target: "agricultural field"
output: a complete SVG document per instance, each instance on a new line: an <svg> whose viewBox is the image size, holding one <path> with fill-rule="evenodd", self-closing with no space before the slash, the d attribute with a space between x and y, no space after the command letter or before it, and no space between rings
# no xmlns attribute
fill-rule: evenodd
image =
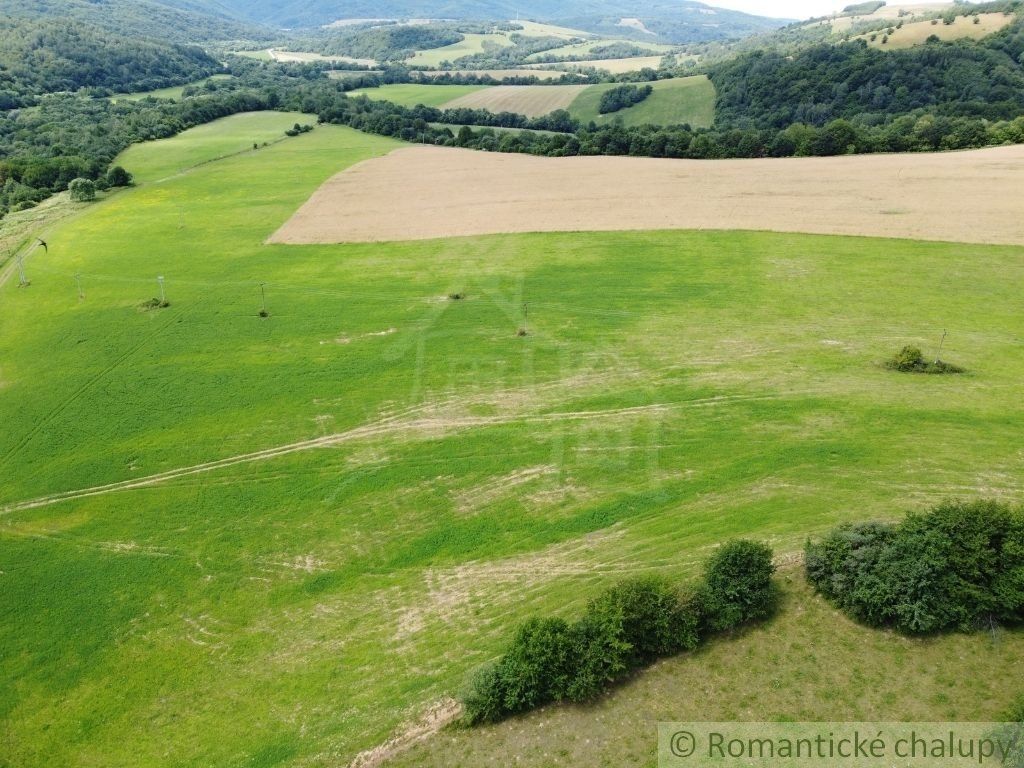
<svg viewBox="0 0 1024 768"><path fill-rule="evenodd" d="M535 54L527 58L527 62L535 62L541 59L551 57L562 58L585 57L595 49L618 43L634 46L653 53L663 54L673 52L679 47L655 43L640 42L626 39L599 39L585 42L572 44Z"/></svg>
<svg viewBox="0 0 1024 768"><path fill-rule="evenodd" d="M553 85L519 86L510 85L486 87L446 103L442 106L450 108L462 107L476 109L487 109L494 113L512 112L530 117L538 117L546 115L556 110L569 108L579 96L593 86L581 85Z"/></svg>
<svg viewBox="0 0 1024 768"><path fill-rule="evenodd" d="M552 707L496 727L440 733L393 757L396 765L481 766L513 751L524 766L651 765L653 719L972 719L1002 712L1024 670L1024 631L912 640L855 626L811 594L799 576L799 551L806 539L844 521L896 517L952 496L1020 499L1024 486L1020 286L1024 278L1023 147L949 154L694 162L607 157L547 158L415 147L328 124L291 139L283 131L312 114L238 114L167 139L133 146L117 159L139 182L86 205L58 198L2 220L0 244L25 256L31 286L20 288L10 258L0 268L0 765L316 767L389 756L381 744L429 732L458 714L452 702L473 670L501 652L513 627L530 615L578 616L588 598L627 575L657 574L685 584L722 540L745 535L770 543L779 555L784 598L778 618L658 665L588 707ZM592 109L593 89L394 85L365 93L404 104L515 101L514 112ZM660 81L651 99L621 114L624 120L700 122L715 97L705 80ZM968 369L960 378L893 374L879 363L908 342L932 351L944 338L943 355ZM685 121L662 102L686 103Z"/></svg>
<svg viewBox="0 0 1024 768"><path fill-rule="evenodd" d="M148 91L125 94L116 94L110 97L112 101L137 101L148 97L177 100L181 98L183 92L187 86L182 85ZM231 79L231 75L214 75L209 78L189 85L194 86L200 86L209 81L217 81Z"/></svg>
<svg viewBox="0 0 1024 768"><path fill-rule="evenodd" d="M591 33L575 29L548 24L539 23L531 21L517 20L511 23L517 24L522 27L521 35L529 37L559 37L567 40L580 39L586 40L595 36Z"/></svg>
<svg viewBox="0 0 1024 768"><path fill-rule="evenodd" d="M268 54L271 59L278 62L287 63L295 62L299 63L320 62L341 62L371 67L375 66L379 63L373 59L357 58L341 55L326 56L319 54L306 52L286 51L274 49L269 49Z"/></svg>
<svg viewBox="0 0 1024 768"><path fill-rule="evenodd" d="M980 39L1004 28L1013 21L1014 16L1001 13L987 13L974 16L958 16L953 23L948 25L939 20L935 24L930 20L926 20L908 23L890 33L885 31L859 36L868 41L870 46L887 49L899 49L924 44L928 37L935 35L941 40ZM886 35L888 39L886 43L881 42ZM875 39L871 40L873 34Z"/></svg>
<svg viewBox="0 0 1024 768"><path fill-rule="evenodd" d="M686 229L747 229L1024 245L1024 201L1017 191L1024 168L1024 147L1019 145L955 153L709 161L616 157L550 158L435 147L408 147L333 177L271 239L284 243L372 242L521 232ZM393 190L401 183L404 195L393 200ZM445 188L443 197L430 193L430 189ZM962 214L952 218L947 213L954 206Z"/></svg>
<svg viewBox="0 0 1024 768"><path fill-rule="evenodd" d="M581 92L569 108L570 114L585 123L592 121L602 124L620 120L627 126L650 124L658 125L689 124L694 128L709 127L714 123L715 87L705 75L690 77L661 80L651 83L654 91L643 102L617 112L603 115L599 112L601 95L618 84L603 84L590 87Z"/></svg>
<svg viewBox="0 0 1024 768"><path fill-rule="evenodd" d="M633 57L618 59L599 59L529 65L533 70L548 69L555 69L561 71L575 71L593 68L606 71L612 74L620 74L639 71L645 68L658 70L665 56L657 56Z"/></svg>
<svg viewBox="0 0 1024 768"><path fill-rule="evenodd" d="M542 81L559 79L565 74L561 71L522 68L522 69L463 70L458 70L454 72L442 71L424 71L416 73L429 77L438 77L449 74L455 74L471 76L489 76L498 81L511 78L522 78L535 77Z"/></svg>
<svg viewBox="0 0 1024 768"><path fill-rule="evenodd" d="M922 641L858 626L810 591L795 566L780 570L783 600L778 620L714 642L694 653L662 661L591 707L550 707L506 723L469 730L452 729L417 744L385 764L393 768L440 768L490 765L492 756L515 754L520 766L654 766L650 745L657 722L796 721L858 722L883 720L896 711L911 721L960 721L997 720L1013 701L1004 680L1024 678L1024 656L1020 634L999 637L956 635ZM992 676L990 663L1006 673Z"/></svg>
<svg viewBox="0 0 1024 768"><path fill-rule="evenodd" d="M453 101L488 88L487 86L438 84L434 85L410 84L392 84L379 87L350 91L348 95L352 97L365 96L373 100L383 100L409 107L413 107L422 104L426 106L437 107L446 106Z"/></svg>
<svg viewBox="0 0 1024 768"><path fill-rule="evenodd" d="M286 139L284 132L295 124L315 122L315 117L298 113L261 112L238 115L227 120L204 124L172 138L133 145L116 160L129 169L137 182L151 182L164 180L213 161L244 153L256 153L252 146L275 143Z"/></svg>
<svg viewBox="0 0 1024 768"><path fill-rule="evenodd" d="M439 67L445 62L455 62L460 58L484 52L485 44L503 47L514 45L504 33L479 34L465 33L463 41L435 49L420 51L404 62L411 67Z"/></svg>

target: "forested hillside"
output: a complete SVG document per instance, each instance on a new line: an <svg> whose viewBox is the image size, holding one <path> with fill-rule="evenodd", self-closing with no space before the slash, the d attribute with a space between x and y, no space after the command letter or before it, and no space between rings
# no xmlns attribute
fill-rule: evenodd
<svg viewBox="0 0 1024 768"><path fill-rule="evenodd" d="M716 8L690 0L656 0L652 3L636 0L222 0L216 6L228 8L240 18L285 28L320 26L341 19L378 18L413 18L486 20L491 21L524 18L560 23L572 21L571 26L588 30L609 27L617 37L628 36L632 30L617 24L624 17L636 17L659 34L675 36L681 42L710 39L726 39L780 27L782 21ZM638 31L638 37L654 40L652 36Z"/></svg>
<svg viewBox="0 0 1024 768"><path fill-rule="evenodd" d="M117 0L0 0L0 18L4 19L3 29L9 20L16 18L35 20L50 19L70 19L80 23L86 23L123 36L156 39L184 43L190 43L220 40L270 40L274 33L267 28L241 20L215 0Z"/></svg>
<svg viewBox="0 0 1024 768"><path fill-rule="evenodd" d="M437 48L460 42L464 36L453 27L447 25L413 26L396 25L373 29L344 29L337 33L328 35L324 41L313 44L323 53L331 55L343 55L380 61L390 61L406 59L417 51Z"/></svg>
<svg viewBox="0 0 1024 768"><path fill-rule="evenodd" d="M893 116L926 109L947 117L974 117L992 120L1009 119L1024 112L1024 23L1019 18L1006 29L982 41L933 42L907 50L883 51L858 41L837 45L819 45L790 56L775 52L755 51L714 66L709 73L718 93L717 122L722 126L780 129L797 122L818 127L840 118L874 126Z"/></svg>
<svg viewBox="0 0 1024 768"><path fill-rule="evenodd" d="M42 94L96 88L110 93L149 90L190 82L217 72L220 68L219 63L198 47L123 37L89 25L66 20L29 21L22 19L8 19L0 29L0 110L31 103Z"/></svg>

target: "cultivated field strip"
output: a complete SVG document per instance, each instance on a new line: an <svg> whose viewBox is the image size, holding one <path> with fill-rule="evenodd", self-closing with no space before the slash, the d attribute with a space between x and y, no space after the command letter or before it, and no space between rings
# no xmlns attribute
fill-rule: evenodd
<svg viewBox="0 0 1024 768"><path fill-rule="evenodd" d="M457 108L486 109L494 113L511 112L531 117L539 117L560 109L567 109L581 93L591 87L587 85L559 85L557 86L496 86L482 89L456 99L445 104L443 108Z"/></svg>
<svg viewBox="0 0 1024 768"><path fill-rule="evenodd" d="M275 243L303 244L416 240L503 233L694 229L732 229L886 237L987 244L1024 244L1023 145L952 153L848 156L843 157L705 161L614 157L543 158L434 147L405 148L355 166L327 181L269 241Z"/></svg>

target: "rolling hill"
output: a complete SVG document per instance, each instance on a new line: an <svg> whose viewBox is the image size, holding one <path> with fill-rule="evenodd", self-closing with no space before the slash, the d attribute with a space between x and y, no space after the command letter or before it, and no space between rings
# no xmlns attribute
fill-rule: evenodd
<svg viewBox="0 0 1024 768"><path fill-rule="evenodd" d="M693 1L643 3L636 0L617 2L610 0L527 0L523 2L508 0L300 0L226 0L207 4L211 10L218 8L250 21L282 27L304 27L324 25L340 19L411 18L430 18L486 20L523 18L559 22L588 32L611 27L616 35L651 41L660 37L676 42L710 39L725 39L773 29L783 25L781 21L716 8ZM639 26L621 26L623 19L640 20ZM642 30L645 24L654 34Z"/></svg>

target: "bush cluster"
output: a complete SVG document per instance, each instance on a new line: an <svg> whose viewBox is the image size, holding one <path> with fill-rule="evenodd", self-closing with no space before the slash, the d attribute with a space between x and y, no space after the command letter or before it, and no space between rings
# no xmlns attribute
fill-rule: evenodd
<svg viewBox="0 0 1024 768"><path fill-rule="evenodd" d="M908 345L904 347L885 363L886 368L902 372L937 374L950 374L963 373L964 369L956 365L939 360L931 361L926 360L920 348Z"/></svg>
<svg viewBox="0 0 1024 768"><path fill-rule="evenodd" d="M646 99L653 91L653 87L649 84L642 86L630 84L623 84L607 90L602 94L599 105L599 114L606 114L613 113L640 103Z"/></svg>
<svg viewBox="0 0 1024 768"><path fill-rule="evenodd" d="M775 605L771 548L750 541L735 541L721 547L707 564L704 582L691 592L681 593L666 581L655 578L632 579L613 586L590 602L583 616L573 624L558 618L534 618L519 626L506 652L499 660L476 671L463 698L465 720L470 724L490 722L549 703L560 701L585 702L594 699L616 681L659 658L694 649L708 632L725 630L771 615Z"/></svg>
<svg viewBox="0 0 1024 768"><path fill-rule="evenodd" d="M1024 619L1024 510L993 501L947 502L924 514L912 514L898 524L871 522L840 526L820 541L806 543L806 570L809 581L820 593L853 618L873 626L890 626L904 633L921 634L953 629L968 631L1001 623L1017 623Z"/></svg>

